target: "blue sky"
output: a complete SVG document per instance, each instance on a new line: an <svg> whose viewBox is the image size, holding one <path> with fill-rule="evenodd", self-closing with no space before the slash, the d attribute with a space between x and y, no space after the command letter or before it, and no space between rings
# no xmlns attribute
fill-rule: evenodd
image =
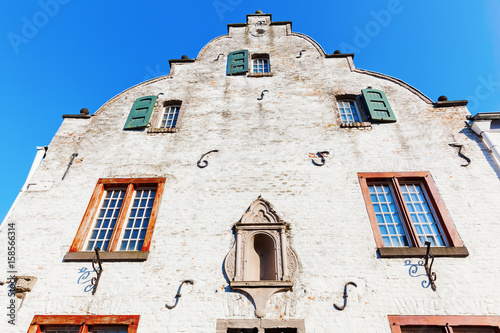
<svg viewBox="0 0 500 333"><path fill-rule="evenodd" d="M273 21L293 21L292 31L308 34L320 44L328 54L338 50L355 53L354 63L357 67L392 75L409 83L434 100L444 94L450 99L469 99L471 113L500 111L500 27L498 20L500 0L458 1L405 0L301 1L217 0L181 1L143 1L117 0L99 1L53 0L27 1L3 1L0 5L0 78L3 119L8 123L2 129L0 151L4 190L0 193L0 222L4 217L24 183L38 146L48 145L62 122L61 114L77 114L83 106L93 113L108 100L125 89L150 78L169 74L168 59L178 59L184 54L194 59L202 47L212 39L227 32L226 24L245 22L245 15L259 10L273 14Z"/></svg>

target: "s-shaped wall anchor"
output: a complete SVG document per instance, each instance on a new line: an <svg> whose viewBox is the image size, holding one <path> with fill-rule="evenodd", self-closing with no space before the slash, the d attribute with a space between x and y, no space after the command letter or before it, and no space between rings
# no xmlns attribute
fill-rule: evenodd
<svg viewBox="0 0 500 333"><path fill-rule="evenodd" d="M347 305L347 297L348 299L347 289L348 285L352 285L355 287L357 287L356 283L350 281L346 283L344 287L344 295L343 293L344 302L343 306L339 306L335 304L334 305L335 308L340 311L343 311Z"/></svg>
<svg viewBox="0 0 500 333"><path fill-rule="evenodd" d="M166 304L166 308L171 309L175 308L179 301L179 299L181 296L181 289L184 283L194 285L194 281L192 280L186 280L182 281L179 287L176 295L175 296L175 303L174 305L170 305Z"/></svg>
<svg viewBox="0 0 500 333"><path fill-rule="evenodd" d="M298 53L300 54L295 58L301 58L303 52L307 51L306 50L302 50Z"/></svg>
<svg viewBox="0 0 500 333"><path fill-rule="evenodd" d="M449 146L459 148L458 154L459 156L467 161L467 164L463 164L460 166L465 167L466 167L471 164L471 159L466 156L461 152L463 147L463 145L455 144L449 144Z"/></svg>
<svg viewBox="0 0 500 333"><path fill-rule="evenodd" d="M216 152L220 152L217 150L212 150L208 152L204 154L203 154L197 163L197 166L200 168L204 168L208 165L208 161L204 160L205 157L211 153Z"/></svg>
<svg viewBox="0 0 500 333"><path fill-rule="evenodd" d="M261 93L261 94L260 98L257 98L257 100L262 100L264 96L265 91L266 92L270 92L267 90L263 90Z"/></svg>
<svg viewBox="0 0 500 333"><path fill-rule="evenodd" d="M222 56L220 55L224 56L224 53L219 53L221 54L218 54L216 59L213 61L218 61L220 56Z"/></svg>
<svg viewBox="0 0 500 333"><path fill-rule="evenodd" d="M314 165L319 166L323 166L325 163L325 156L327 156L329 155L329 151L321 151L316 153L316 156L321 158L321 162L319 163L317 163L313 158L312 162Z"/></svg>

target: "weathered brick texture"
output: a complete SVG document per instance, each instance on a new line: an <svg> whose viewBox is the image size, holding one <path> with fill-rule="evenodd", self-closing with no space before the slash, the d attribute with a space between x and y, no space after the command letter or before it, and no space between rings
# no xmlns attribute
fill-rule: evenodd
<svg viewBox="0 0 500 333"><path fill-rule="evenodd" d="M258 35L254 21L245 26L230 26L229 34L214 39L201 50L194 63L173 63L170 75L143 82L114 97L89 119L65 119L49 146L48 152L8 221L17 224L19 275L38 277L35 286L26 295L15 326L0 331L26 332L34 314L140 314L139 332L215 332L216 319L255 318L253 305L246 296L231 292L223 273L223 260L235 241L231 228L259 195L271 203L282 219L291 225L288 238L300 261L300 270L292 291L273 295L267 319L305 319L307 332L371 332L390 333L388 314L425 315L500 315L499 252L500 179L486 157L485 147L465 125L466 107L434 108L431 100L397 79L355 69L350 57L327 58L317 43L309 37L291 32L291 24L265 25L265 34ZM386 171L429 171L463 242L471 254L466 258L436 258L437 292L421 287L424 277L410 278L404 259L378 259L374 239L356 172L381 172ZM90 263L62 262L71 245L98 179L116 177L167 177L148 261L131 263L106 263L96 296L84 291L85 286L77 283L81 267L92 268ZM385 91L397 118L397 123L373 124L371 128L342 128L335 97L344 94L358 95L368 86ZM160 112L162 101L182 100L179 129L176 133L153 133L122 130L136 97L161 94L155 112ZM226 54L242 49L270 55L272 77L226 76ZM334 309L333 304L342 304L343 286L348 281L355 281L359 287L351 289L347 308L341 312ZM184 285L178 307L169 311L164 304L172 304L181 280L194 279L194 286ZM309 154L326 150L330 152L323 167L313 165ZM468 168L449 143L460 143L472 163ZM201 170L195 165L202 154L218 148L208 159L209 166ZM63 182L61 178L74 152L79 154ZM249 16L250 21L266 20L267 16ZM2 299L6 299L6 289L1 289ZM266 88L263 100L256 100ZM1 245L2 259L7 248Z"/></svg>

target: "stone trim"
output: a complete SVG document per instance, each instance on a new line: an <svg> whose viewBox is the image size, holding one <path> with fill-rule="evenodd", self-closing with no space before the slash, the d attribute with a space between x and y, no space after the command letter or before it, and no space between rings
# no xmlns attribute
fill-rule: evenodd
<svg viewBox="0 0 500 333"><path fill-rule="evenodd" d="M298 333L305 333L305 319L290 319L286 320L266 319L218 319L216 325L216 333L227 333L227 330L231 328L257 328L259 333L264 333L264 329L277 328L296 328Z"/></svg>
<svg viewBox="0 0 500 333"><path fill-rule="evenodd" d="M353 123L341 123L340 127L343 128L371 128L372 126L370 122L355 122Z"/></svg>
<svg viewBox="0 0 500 333"><path fill-rule="evenodd" d="M468 104L468 100L457 100L455 101L438 101L434 103L434 105L436 108L445 107L466 106Z"/></svg>
<svg viewBox="0 0 500 333"><path fill-rule="evenodd" d="M149 255L149 251L124 251L106 252L105 251L98 253L102 261L113 262L137 262L146 261ZM96 253L89 251L83 252L69 252L65 255L64 260L66 262L87 262L92 261Z"/></svg>
<svg viewBox="0 0 500 333"><path fill-rule="evenodd" d="M385 247L378 249L378 253L380 258L398 258L423 257L426 255L427 247ZM432 247L432 252L435 257L457 257L462 258L466 257L470 254L465 246L463 247Z"/></svg>

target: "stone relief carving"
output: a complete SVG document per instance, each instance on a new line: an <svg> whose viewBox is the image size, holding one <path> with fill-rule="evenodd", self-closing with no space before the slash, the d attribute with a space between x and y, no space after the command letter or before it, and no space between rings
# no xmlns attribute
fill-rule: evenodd
<svg viewBox="0 0 500 333"><path fill-rule="evenodd" d="M241 291L251 297L255 305L255 313L257 317L264 317L268 312L268 301L277 292L290 290L293 285L293 281L298 273L298 262L297 257L293 250L288 244L286 232L289 224L280 220L270 203L260 197L252 203L239 222L234 225L236 241L233 247L226 256L224 266L226 275L233 290Z"/></svg>

